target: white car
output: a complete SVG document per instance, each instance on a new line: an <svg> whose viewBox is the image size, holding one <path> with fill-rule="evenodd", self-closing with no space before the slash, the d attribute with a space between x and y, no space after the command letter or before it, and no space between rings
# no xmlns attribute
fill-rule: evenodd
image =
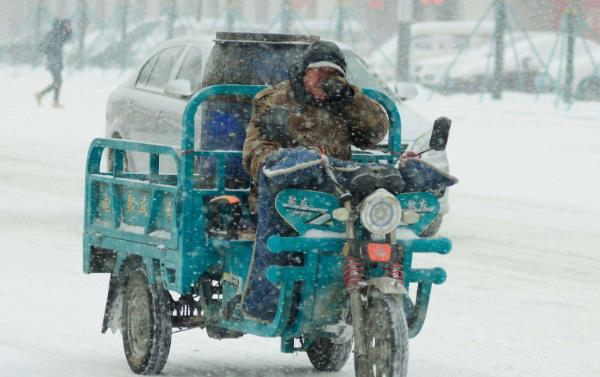
<svg viewBox="0 0 600 377"><path fill-rule="evenodd" d="M584 40L580 38L576 39L573 72L573 81L572 88L574 96L579 99L600 101L600 44L590 39ZM551 90L556 87L556 82L560 80L560 85L564 90L566 78L566 62L563 57L562 62L559 56L554 56L551 63L548 68L549 83L543 81L548 79L545 74L540 74L538 80L545 83L547 89ZM565 44L564 40L560 41Z"/></svg>
<svg viewBox="0 0 600 377"><path fill-rule="evenodd" d="M564 70L564 59L561 66L559 54L561 49L560 43L564 43L561 36L555 33L535 32L529 34L529 39L520 33L509 34L505 36L504 77L504 87L509 90L539 91L543 89L540 85L547 69L551 81L557 80L560 66ZM491 90L494 64L494 50L488 45L466 49L458 59L456 54L423 60L418 68L417 81L427 87L434 88L446 92L477 92L483 90ZM589 81L589 91L594 89L593 84L600 92L600 82L597 71L595 74L584 45L579 38L574 48L576 58L574 88L583 90ZM588 39L590 50L596 57L596 61L600 62L600 47ZM545 66L553 58L549 67Z"/></svg>
<svg viewBox="0 0 600 377"><path fill-rule="evenodd" d="M191 95L201 88L202 71L214 42L210 38L194 37L181 37L165 42L155 49L134 74L112 92L107 102L105 137L128 139L179 146L182 132L182 115ZM131 171L145 171L148 165L143 154L129 153L127 157L127 168ZM165 168L169 169L170 160L165 159Z"/></svg>
<svg viewBox="0 0 600 377"><path fill-rule="evenodd" d="M182 116L186 105L192 94L201 88L203 69L214 43L213 39L193 36L173 39L159 46L143 63L130 78L113 91L108 100L106 115L106 128L105 133L107 137L127 139L170 145L179 146L182 132ZM384 92L394 99L401 115L403 149L419 151L426 149L432 128L432 122L419 115L408 106L377 76L369 71L365 62L353 51L343 50L348 64L347 73L349 81L361 87L371 88ZM127 170L139 172L147 171L148 163L144 156L134 152L127 154ZM422 157L444 171L449 169L446 153L433 151L426 154ZM443 214L448 212L447 194L443 193L441 215L428 232L432 234L438 231ZM167 163L165 169L174 171L174 166L170 167L167 161L161 163ZM195 124L200 125L200 115L199 111ZM409 89L407 96L412 96ZM200 147L197 140L196 148Z"/></svg>
<svg viewBox="0 0 600 377"><path fill-rule="evenodd" d="M476 33L472 34L477 22L465 21L438 21L434 22L419 22L411 25L410 66L414 75L418 72L421 61L431 58L456 54L465 44L471 34L470 46L479 46L488 42L494 31L494 23L485 21L481 24ZM398 38L394 35L371 53L367 60L373 69L387 80L395 80Z"/></svg>

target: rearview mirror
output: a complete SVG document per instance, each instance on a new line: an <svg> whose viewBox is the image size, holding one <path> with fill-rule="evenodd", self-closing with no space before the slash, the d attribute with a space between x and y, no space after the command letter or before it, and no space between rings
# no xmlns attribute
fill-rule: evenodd
<svg viewBox="0 0 600 377"><path fill-rule="evenodd" d="M175 97L186 98L190 97L193 93L190 81L185 79L176 79L170 81L165 85L164 90L165 94L170 95Z"/></svg>
<svg viewBox="0 0 600 377"><path fill-rule="evenodd" d="M411 100L417 97L418 92L415 86L412 84L404 82L399 82L394 85L394 91L397 96L403 101Z"/></svg>
<svg viewBox="0 0 600 377"><path fill-rule="evenodd" d="M448 140L449 132L452 122L449 118L441 117L435 120L429 146L432 150L441 151L445 150Z"/></svg>

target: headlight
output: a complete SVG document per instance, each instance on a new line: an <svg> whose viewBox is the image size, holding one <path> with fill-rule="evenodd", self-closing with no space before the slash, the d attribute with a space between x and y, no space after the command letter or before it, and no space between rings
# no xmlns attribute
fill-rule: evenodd
<svg viewBox="0 0 600 377"><path fill-rule="evenodd" d="M372 233L382 235L387 234L395 230L400 223L402 212L400 204L394 195L384 189L378 189L363 201L360 213L360 218L363 225L366 229Z"/></svg>

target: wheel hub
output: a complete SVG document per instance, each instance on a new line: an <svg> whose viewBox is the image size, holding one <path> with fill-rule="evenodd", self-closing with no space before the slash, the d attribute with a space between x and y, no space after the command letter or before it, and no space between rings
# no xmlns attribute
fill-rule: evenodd
<svg viewBox="0 0 600 377"><path fill-rule="evenodd" d="M150 336L150 314L148 310L149 306L149 302L147 293L140 289L136 289L133 293L129 305L130 315L128 316L129 334L131 341L131 350L133 354L132 356L137 359L143 358L148 348L148 344Z"/></svg>

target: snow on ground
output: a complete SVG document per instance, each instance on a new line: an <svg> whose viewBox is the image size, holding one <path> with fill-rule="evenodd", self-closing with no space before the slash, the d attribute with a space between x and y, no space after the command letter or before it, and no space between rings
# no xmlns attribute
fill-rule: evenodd
<svg viewBox="0 0 600 377"><path fill-rule="evenodd" d="M410 105L431 119L444 114L455 120L448 149L452 171L462 182L452 190L451 211L441 231L455 242L451 255L418 257L420 266L445 266L449 276L446 284L434 288L430 311L422 333L411 341L409 377L557 376L600 376L600 327L598 321L600 310L600 199L600 107L597 103L575 104L570 110L554 108L553 97L536 98L510 93L503 102L479 101L479 96L428 97L427 90ZM82 274L81 246L84 166L87 147L92 137L103 136L105 102L109 93L124 77L121 73L75 72L65 78L63 101L66 107L57 111L49 106L50 97L42 107L35 105L32 94L50 81L45 71L2 67L0 103L0 238L3 248L0 261L0 376L131 376L122 351L120 336L99 334L109 276ZM278 340L247 336L241 339L217 341L209 338L199 329L175 335L164 376L303 376L314 372L305 355L281 355ZM340 372L331 376L353 376L351 360Z"/></svg>

